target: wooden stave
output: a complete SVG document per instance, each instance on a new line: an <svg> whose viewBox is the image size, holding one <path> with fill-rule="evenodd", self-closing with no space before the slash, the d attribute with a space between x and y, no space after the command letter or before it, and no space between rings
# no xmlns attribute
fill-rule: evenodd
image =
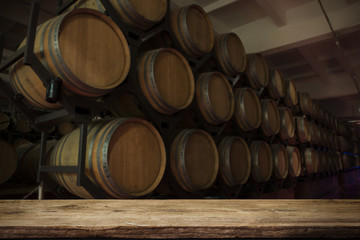
<svg viewBox="0 0 360 240"><path fill-rule="evenodd" d="M319 156L315 150L310 148L306 148L305 150L304 148L304 155L306 168L307 174L314 174L318 172L319 160Z"/></svg>
<svg viewBox="0 0 360 240"><path fill-rule="evenodd" d="M219 158L219 175L224 182L225 182L227 186L233 187L245 184L249 178L250 177L251 169L251 157L249 148L245 140L242 138L238 136L227 136L222 138L218 146ZM245 175L241 181L237 181L233 175L231 168L230 159L230 150L234 141L240 141L244 147L246 153L244 158L242 157L241 160L243 159L247 162L248 167Z"/></svg>
<svg viewBox="0 0 360 240"><path fill-rule="evenodd" d="M303 114L308 115L306 116L311 116L312 114L312 105L311 98L309 94L310 93L302 92L301 92L297 94L299 99L298 101Z"/></svg>
<svg viewBox="0 0 360 240"><path fill-rule="evenodd" d="M260 99L262 116L261 124L261 128L264 135L268 137L271 136L278 134L280 130L280 115L276 104L274 100L270 99ZM271 129L271 125L270 123L272 119L269 119L269 106L270 104L275 111L276 119L276 127L275 129Z"/></svg>
<svg viewBox="0 0 360 240"><path fill-rule="evenodd" d="M272 153L270 148L268 144L264 141L254 141L250 143L251 163L251 173L252 179L256 182L265 182L269 180L271 178L273 170L273 166ZM265 147L267 152L269 168L267 170L268 175L266 177L262 177L260 168L259 164L259 160L258 158L260 145Z"/></svg>
<svg viewBox="0 0 360 240"><path fill-rule="evenodd" d="M269 83L267 87L266 86L267 91L272 99L277 100L275 99L283 98L285 94L285 82L284 77L281 71L277 69L273 70L270 70L269 73ZM277 77L279 77L280 81L280 87L278 84Z"/></svg>
<svg viewBox="0 0 360 240"><path fill-rule="evenodd" d="M296 127L296 131L297 139L298 139L300 143L307 143L310 139L311 141L311 136L309 136L309 128L307 119L303 117L295 117Z"/></svg>
<svg viewBox="0 0 360 240"><path fill-rule="evenodd" d="M203 73L199 75L196 82L195 89L196 102L199 110L202 115L207 122L212 125L218 125L231 119L234 113L235 107L235 101L233 91L231 86L227 79L224 75L219 72L206 72L208 73ZM209 87L211 78L215 76L219 77L225 84L227 91L222 95L228 96L230 104L229 106L223 106L229 109L229 110L225 117L222 117L217 114L212 106L214 100L217 100L211 98L209 91Z"/></svg>
<svg viewBox="0 0 360 240"><path fill-rule="evenodd" d="M296 106L298 103L298 95L295 84L294 83L292 80L287 80L285 83L285 94L283 98L284 102L286 106L291 108L292 107Z"/></svg>
<svg viewBox="0 0 360 240"><path fill-rule="evenodd" d="M301 156L298 148L294 146L287 146L286 148L287 150L289 162L289 168L288 175L293 178L296 178L300 176L302 168ZM293 154L295 153L297 156L297 164L294 163ZM297 167L297 171L295 170L294 172L295 167Z"/></svg>
<svg viewBox="0 0 360 240"><path fill-rule="evenodd" d="M54 76L59 77L62 81L62 86L68 91L82 96L93 97L97 97L102 96L110 92L124 81L130 69L130 50L124 35L113 21L101 12L90 9L79 9L58 16L46 22L38 27L34 49L35 55L40 58L44 65ZM123 70L114 82L106 86L100 87L91 86L85 83L73 73L67 65L62 55L59 43L60 35L60 29L65 22L72 18L76 19L80 14L94 17L110 28L118 38L119 44L124 52L124 63ZM10 72L11 80L11 86L15 92L23 95L27 103L33 107L39 109L58 109L62 107L59 103L50 103L45 100L45 92L46 90L38 76L29 68L24 68L22 59L14 64ZM33 84L39 87L33 93L29 92L22 85L23 81L19 74L23 74L30 78ZM25 39L20 46L21 48L25 43Z"/></svg>
<svg viewBox="0 0 360 240"><path fill-rule="evenodd" d="M171 142L170 151L170 167L172 175L175 179L178 185L184 190L192 193L208 189L215 181L218 173L219 165L219 156L217 148L215 143L211 136L207 132L203 130L197 129L184 129L179 132ZM202 186L196 186L191 180L187 172L185 164L185 152L187 143L193 134L198 134L196 133L202 134L209 142L213 151L214 162L213 169L209 181Z"/></svg>
<svg viewBox="0 0 360 240"><path fill-rule="evenodd" d="M280 144L271 144L272 155L273 163L273 173L272 173L274 178L279 180L283 180L284 179L288 176L289 172L289 163L288 154L286 149L284 145ZM281 151L282 151L285 158L285 172L283 173L280 172L279 167L279 163L278 152Z"/></svg>
<svg viewBox="0 0 360 240"><path fill-rule="evenodd" d="M247 63L245 72L246 74L246 78L249 84L253 89L257 90L264 87L268 86L269 82L269 74L268 67L264 58L261 54L249 54L251 55L247 55ZM258 75L256 66L255 62L258 60L262 62L262 69L264 74L265 74L261 80Z"/></svg>
<svg viewBox="0 0 360 240"><path fill-rule="evenodd" d="M234 76L241 73L245 71L247 59L244 47L239 37L235 33L231 32L230 33L222 34L215 37L215 42L213 50L215 56L222 70L225 74L230 76ZM241 52L238 54L242 56L242 60L243 64L238 68L235 63L232 62L229 55L227 43L229 37L232 37L236 39L239 43L240 49L241 47Z"/></svg>
<svg viewBox="0 0 360 240"><path fill-rule="evenodd" d="M235 89L234 93L235 101L235 108L234 115L235 121L238 126L241 130L246 132L249 131L254 130L260 127L261 123L261 108L260 101L256 94L254 90L250 88L237 88L239 89ZM250 123L246 117L244 98L246 92L249 92L254 99L256 103L257 113L258 117L258 121L254 124Z"/></svg>
<svg viewBox="0 0 360 240"><path fill-rule="evenodd" d="M194 4L187 6L183 7L170 12L170 25L171 29L182 49L189 56L197 58L203 56L208 53L211 52L214 46L215 38L212 25L210 19L206 13L199 5ZM207 24L207 29L210 36L206 39L209 41L206 48L202 46L197 46L195 41L193 40L188 28L187 23L187 19L186 19L189 9L194 9L200 12L204 19Z"/></svg>
<svg viewBox="0 0 360 240"><path fill-rule="evenodd" d="M280 119L280 126L279 135L282 140L287 140L293 138L295 133L295 120L289 107L279 107ZM285 115L286 113L291 120L291 124L292 126L290 132L288 130L288 126L286 126L286 122Z"/></svg>
<svg viewBox="0 0 360 240"><path fill-rule="evenodd" d="M140 197L148 194L153 191L160 182L165 170L165 147L161 137L155 128L151 124L144 120L135 118L117 118L119 119L106 120L93 122L88 128L88 133L86 159L85 174L95 186L102 188L105 193L110 197L115 198L131 198ZM139 124L145 126L154 136L158 144L160 155L160 165L159 170L155 179L147 188L140 192L132 193L126 192L115 183L110 173L108 162L109 159L103 160L108 155L107 150L114 133L125 124L129 124L130 123ZM54 174L50 174L54 180L73 194L83 198L94 198L84 187L76 186L76 174ZM80 129L78 128L73 131L62 138L57 145L52 153L50 165L61 165L61 155L64 151L64 144L78 141ZM74 156L70 165L74 165L77 164L77 155L78 149L76 148Z"/></svg>

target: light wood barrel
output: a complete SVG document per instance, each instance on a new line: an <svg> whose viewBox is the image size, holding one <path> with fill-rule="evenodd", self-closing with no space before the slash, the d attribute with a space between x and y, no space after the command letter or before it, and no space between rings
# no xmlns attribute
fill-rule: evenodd
<svg viewBox="0 0 360 240"><path fill-rule="evenodd" d="M141 89L150 105L157 111L163 114L170 115L179 111L189 106L193 99L195 86L193 74L188 62L183 55L180 54L177 50L170 48L162 48L146 52L141 58L138 67L138 76Z"/></svg>
<svg viewBox="0 0 360 240"><path fill-rule="evenodd" d="M184 52L190 56L195 57L200 57L212 51L214 44L215 39L212 24L208 16L204 10L200 6L196 5L191 5L177 9L176 9L170 13L170 23L172 31Z"/></svg>
<svg viewBox="0 0 360 240"><path fill-rule="evenodd" d="M246 73L247 79L250 85L253 89L259 89L265 87L269 84L269 74L268 67L265 60L263 56L259 54L252 54L247 56L247 60Z"/></svg>
<svg viewBox="0 0 360 240"><path fill-rule="evenodd" d="M246 55L244 47L240 39L236 34L231 32L231 33L222 34L215 37L214 54L222 70L226 75L233 76L238 74L244 71L246 67Z"/></svg>
<svg viewBox="0 0 360 240"><path fill-rule="evenodd" d="M267 87L266 88L269 95L272 99L276 99L284 97L285 93L285 81L282 72L279 70L270 70L269 73L269 83Z"/></svg>
<svg viewBox="0 0 360 240"><path fill-rule="evenodd" d="M211 72L207 73L204 73L199 76L196 83L196 99L197 105L201 113L204 118L208 123L213 125L217 125L229 120L233 116L234 112L235 104L234 96L232 88L229 82L225 76L219 72Z"/></svg>
<svg viewBox="0 0 360 240"><path fill-rule="evenodd" d="M145 1L141 0L109 0L112 6L113 6L121 20L131 26L139 29L146 30L150 28L158 23L165 17L167 9L167 0L149 0ZM106 11L100 0L78 0L76 3L69 7L69 10L72 10L80 8L88 8L97 10L102 12Z"/></svg>
<svg viewBox="0 0 360 240"><path fill-rule="evenodd" d="M28 143L18 146L16 149L18 156L18 167L16 173L17 178L29 183L34 183L37 181L38 167L40 155L41 145L32 143ZM47 141L45 152L45 159L46 159L44 164L49 163L50 158L51 156L51 152L57 143L56 139L55 140Z"/></svg>
<svg viewBox="0 0 360 240"><path fill-rule="evenodd" d="M287 177L289 170L289 160L287 151L285 146L281 144L273 144L271 145L273 164L273 177L275 177L275 179L280 179L278 180L284 179Z"/></svg>
<svg viewBox="0 0 360 240"><path fill-rule="evenodd" d="M62 136L63 136L74 130L74 126L75 127L73 123L71 122L62 122L57 125L57 133Z"/></svg>
<svg viewBox="0 0 360 240"><path fill-rule="evenodd" d="M281 139L286 140L287 140L294 137L295 131L295 121L294 119L291 111L290 108L286 107L279 107L280 119L280 128L279 135Z"/></svg>
<svg viewBox="0 0 360 240"><path fill-rule="evenodd" d="M309 128L311 137L310 138L310 144L313 145L318 145L319 141L318 136L318 131L316 122L313 120L309 122Z"/></svg>
<svg viewBox="0 0 360 240"><path fill-rule="evenodd" d="M311 138L309 126L307 119L303 117L295 117L296 128L296 132L297 138L298 139L300 143L307 143Z"/></svg>
<svg viewBox="0 0 360 240"><path fill-rule="evenodd" d="M219 161L218 151L215 143L211 136L205 131L197 129L185 129L178 133L171 144L170 153L170 165L172 174L179 185L185 190L189 192L195 192L209 188L214 182L218 173Z"/></svg>
<svg viewBox="0 0 360 240"><path fill-rule="evenodd" d="M261 107L259 99L256 94L255 91L250 88L238 88L240 89L235 89L234 93L235 99L235 108L234 117L239 128L243 131L250 131L256 129L260 126L261 122Z"/></svg>
<svg viewBox="0 0 360 240"><path fill-rule="evenodd" d="M79 9L74 11L60 15L46 22L38 27L35 40L34 51L37 56L53 75L62 79L62 85L67 91L84 96L94 97L101 96L111 91L125 80L130 67L130 56L129 47L123 34L114 22L109 18L103 14L97 11L89 9ZM14 66L10 74L12 80L11 85L16 93L22 94L27 102L35 108L48 109L61 108L60 104L56 103L50 103L45 100L45 94L46 90L41 81L29 66L23 65L23 60L19 60Z"/></svg>
<svg viewBox="0 0 360 240"><path fill-rule="evenodd" d="M2 112L0 112L0 131L5 130L9 127L10 123L10 117L6 114Z"/></svg>
<svg viewBox="0 0 360 240"><path fill-rule="evenodd" d="M250 151L246 142L241 137L233 136L227 136L222 139L219 144L218 148L220 165L219 166L219 174L221 178L227 185L231 187L239 185L245 184L248 179L250 175L251 167L251 158Z"/></svg>
<svg viewBox="0 0 360 240"><path fill-rule="evenodd" d="M2 184L6 182L12 177L16 170L17 166L17 154L13 146L1 139L0 140L0 150L1 154L0 161L0 184Z"/></svg>
<svg viewBox="0 0 360 240"><path fill-rule="evenodd" d="M164 144L158 131L148 122L144 120L135 118L118 118L118 119L98 121L89 125L88 130L85 173L90 179L95 184L112 198L129 198L140 197L148 194L154 190L160 182L165 170L166 157ZM52 153L51 160L51 166L76 166L78 160L80 128L78 128L73 131L62 138L56 146ZM52 176L58 183L72 193L83 198L93 198L83 187L76 186L77 177L75 173L53 173Z"/></svg>
<svg viewBox="0 0 360 240"><path fill-rule="evenodd" d="M251 158L252 163L251 168L251 175L254 181L257 182L265 182L269 180L272 175L273 170L273 166L272 153L270 148L268 144L264 141L253 141L250 146Z"/></svg>
<svg viewBox="0 0 360 240"><path fill-rule="evenodd" d="M289 161L289 168L288 172L289 176L295 178L299 176L300 176L302 168L301 159L300 153L298 148L293 146L287 146L286 150L287 150L288 157Z"/></svg>
<svg viewBox="0 0 360 240"><path fill-rule="evenodd" d="M261 127L262 131L265 136L272 136L280 132L280 116L279 111L276 104L274 100L270 99L262 99L260 100L262 109L261 111L262 113L262 118Z"/></svg>
<svg viewBox="0 0 360 240"><path fill-rule="evenodd" d="M307 174L313 174L318 172L319 160L319 156L316 150L315 150L311 148L306 148L304 151L305 164L306 168Z"/></svg>
<svg viewBox="0 0 360 240"><path fill-rule="evenodd" d="M310 116L312 113L312 103L311 98L309 94L310 93L298 93L299 103L302 113L308 116Z"/></svg>
<svg viewBox="0 0 360 240"><path fill-rule="evenodd" d="M291 107L292 107L298 104L298 99L296 87L293 81L291 80L287 80L285 83L285 94L283 99L286 106Z"/></svg>

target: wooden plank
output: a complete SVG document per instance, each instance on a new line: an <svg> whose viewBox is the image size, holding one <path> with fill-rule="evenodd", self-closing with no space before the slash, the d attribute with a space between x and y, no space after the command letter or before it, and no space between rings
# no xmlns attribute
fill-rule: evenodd
<svg viewBox="0 0 360 240"><path fill-rule="evenodd" d="M0 204L0 238L92 238L96 237L117 238L272 238L315 238L319 237L350 238L360 238L360 200L2 200Z"/></svg>

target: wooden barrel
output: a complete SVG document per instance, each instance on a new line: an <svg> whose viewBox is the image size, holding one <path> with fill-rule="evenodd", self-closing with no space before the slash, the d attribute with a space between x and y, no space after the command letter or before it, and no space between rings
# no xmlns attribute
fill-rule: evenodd
<svg viewBox="0 0 360 240"><path fill-rule="evenodd" d="M253 89L259 89L267 86L269 82L269 74L268 67L264 58L261 54L252 54L247 56L246 74L248 82Z"/></svg>
<svg viewBox="0 0 360 240"><path fill-rule="evenodd" d="M291 107L296 106L298 103L298 99L296 87L293 81L291 80L287 80L285 83L285 94L283 99L286 106Z"/></svg>
<svg viewBox="0 0 360 240"><path fill-rule="evenodd" d="M324 122L325 118L325 110L323 106L324 105L319 104L319 108L318 111L319 109L318 116L318 122L320 122L322 124L326 123Z"/></svg>
<svg viewBox="0 0 360 240"><path fill-rule="evenodd" d="M37 56L54 76L59 77L62 81L62 85L67 91L84 96L96 97L101 96L111 91L125 80L130 67L130 54L127 42L121 31L113 21L103 14L97 11L89 9L79 9L74 11L60 15L46 22L38 27L35 40L34 51ZM45 100L45 94L46 90L39 78L30 67L23 64L23 60L19 60L14 66L10 74L12 80L11 85L16 93L22 94L27 102L35 108L52 109L62 107L57 103L50 103ZM24 40L20 48L25 42Z"/></svg>
<svg viewBox="0 0 360 240"><path fill-rule="evenodd" d="M288 173L290 177L295 178L299 176L300 176L302 168L301 159L300 153L298 148L293 146L287 146L286 150L287 150L288 157L289 163L289 168Z"/></svg>
<svg viewBox="0 0 360 240"><path fill-rule="evenodd" d="M313 99L310 101L312 102L312 106L311 117L313 120L318 120L319 109L319 105L318 101L317 101Z"/></svg>
<svg viewBox="0 0 360 240"><path fill-rule="evenodd" d="M40 144L28 143L19 146L15 149L18 155L18 167L16 173L16 177L21 180L28 183L36 183L37 179L38 170L41 146ZM57 142L56 140L50 140L52 141L47 141L47 145L45 151L45 163L49 163L51 155L51 153Z"/></svg>
<svg viewBox="0 0 360 240"><path fill-rule="evenodd" d="M335 152L334 155L334 160L336 164L336 168L337 172L341 171L343 168L342 164L341 153L339 152Z"/></svg>
<svg viewBox="0 0 360 240"><path fill-rule="evenodd" d="M306 116L311 116L312 112L312 103L311 98L309 94L310 93L303 92L302 92L298 93L298 95L300 108L303 114L308 115Z"/></svg>
<svg viewBox="0 0 360 240"><path fill-rule="evenodd" d="M312 122L311 120L309 124L310 136L311 134L310 140L310 144L313 145L318 145L319 141L318 136L318 131L316 122L313 119Z"/></svg>
<svg viewBox="0 0 360 240"><path fill-rule="evenodd" d="M270 148L268 144L264 141L253 141L250 146L251 158L251 175L254 181L257 182L264 182L269 180L272 175L273 170L273 166L272 153Z"/></svg>
<svg viewBox="0 0 360 240"><path fill-rule="evenodd" d="M287 140L294 137L295 129L295 121L294 119L291 111L290 108L286 107L279 107L280 119L280 128L279 135L282 140Z"/></svg>
<svg viewBox="0 0 360 240"><path fill-rule="evenodd" d="M340 151L343 152L347 152L351 151L351 145L347 137L341 136L339 136L338 139L339 139L339 143Z"/></svg>
<svg viewBox="0 0 360 240"><path fill-rule="evenodd" d="M62 122L57 125L57 133L62 136L63 136L74 130L74 124L71 122Z"/></svg>
<svg viewBox="0 0 360 240"><path fill-rule="evenodd" d="M274 100L270 99L260 99L262 110L261 109L262 114L262 118L261 127L262 131L265 136L272 136L278 133L279 133L280 127L280 116L279 111L276 104Z"/></svg>
<svg viewBox="0 0 360 240"><path fill-rule="evenodd" d="M328 163L325 152L323 151L319 151L317 152L318 154L319 163L318 166L318 171L316 172L322 173L327 172L328 164Z"/></svg>
<svg viewBox="0 0 360 240"><path fill-rule="evenodd" d="M176 9L170 13L170 25L173 32L177 40L184 52L190 56L195 57L200 57L212 51L214 44L215 39L214 38L213 26L208 16L204 10L200 6L196 5L191 5L177 9Z"/></svg>
<svg viewBox="0 0 360 240"><path fill-rule="evenodd" d="M0 161L0 184L2 184L6 182L12 177L16 170L17 166L17 154L13 146L12 146L4 140L0 139L0 150L1 154Z"/></svg>
<svg viewBox="0 0 360 240"><path fill-rule="evenodd" d="M310 140L311 140L310 130L309 129L309 125L307 119L303 117L295 117L296 128L296 132L297 138L300 143L306 143Z"/></svg>
<svg viewBox="0 0 360 240"><path fill-rule="evenodd" d="M241 137L235 136L228 136L223 138L220 142L218 147L219 159L220 162L219 167L219 175L226 184L231 187L240 185L245 184L248 179L250 175L251 165L251 158L250 151L246 142Z"/></svg>
<svg viewBox="0 0 360 240"><path fill-rule="evenodd" d="M29 140L22 138L18 138L16 139L15 139L12 145L15 149L16 148L21 145L31 143Z"/></svg>
<svg viewBox="0 0 360 240"><path fill-rule="evenodd" d="M259 99L256 94L255 91L250 88L238 88L240 89L235 89L234 93L235 99L235 108L234 117L239 128L243 131L250 131L256 129L260 126L261 122L261 108Z"/></svg>
<svg viewBox="0 0 360 240"><path fill-rule="evenodd" d="M186 129L179 132L171 143L170 154L170 165L172 174L179 185L185 190L189 192L195 192L209 188L214 182L218 173L219 161L218 151L215 143L211 136L205 131L197 129Z"/></svg>
<svg viewBox="0 0 360 240"><path fill-rule="evenodd" d="M278 99L284 97L285 93L285 81L282 72L279 70L270 70L269 73L269 83L267 87L266 88L268 93L270 97L274 99Z"/></svg>
<svg viewBox="0 0 360 240"><path fill-rule="evenodd" d="M318 172L319 158L317 151L311 148L306 148L304 151L304 155L305 163L307 174L313 174Z"/></svg>
<svg viewBox="0 0 360 240"><path fill-rule="evenodd" d="M169 115L188 107L191 103L194 96L195 86L193 74L188 62L177 50L170 48L162 48L146 52L141 58L138 67L138 75L141 89L146 99L155 110L163 114Z"/></svg>
<svg viewBox="0 0 360 240"><path fill-rule="evenodd" d="M161 137L157 130L148 122L144 120L135 118L118 118L118 119L98 121L89 125L88 129L85 173L89 179L111 197L116 198L129 198L140 197L148 194L156 188L160 181L164 173L166 161L165 147ZM50 165L54 166L76 166L78 160L80 128L76 129L62 138L56 146L52 153ZM52 173L52 177L62 186L72 193L83 198L93 198L83 187L76 186L77 177L75 173Z"/></svg>
<svg viewBox="0 0 360 240"><path fill-rule="evenodd" d="M131 26L139 29L146 30L150 28L158 23L165 17L167 10L167 0L149 0L145 1L139 0L111 0L109 1L116 11L121 20ZM100 0L79 0L68 8L72 10L80 8L87 8L94 9L100 11L104 13L105 9Z"/></svg>
<svg viewBox="0 0 360 240"><path fill-rule="evenodd" d="M22 115L17 118L19 119L15 119L14 122L14 130L23 133L28 133L32 131L34 127L33 128L33 124L28 120L28 118Z"/></svg>
<svg viewBox="0 0 360 240"><path fill-rule="evenodd" d="M214 54L222 70L226 75L233 76L238 74L244 71L246 67L246 55L244 47L240 39L236 34L231 32L231 33L222 34L215 37Z"/></svg>
<svg viewBox="0 0 360 240"><path fill-rule="evenodd" d="M0 112L0 131L5 130L9 127L10 123L10 118L6 113Z"/></svg>
<svg viewBox="0 0 360 240"><path fill-rule="evenodd" d="M276 179L280 179L278 180L284 179L287 177L289 170L289 160L287 151L285 146L281 144L273 144L271 145L273 164L273 177Z"/></svg>
<svg viewBox="0 0 360 240"><path fill-rule="evenodd" d="M211 72L207 73L204 73L199 76L196 83L196 101L200 112L204 118L209 124L213 125L217 125L229 120L233 116L235 105L234 94L231 86L229 82L225 76L219 72Z"/></svg>

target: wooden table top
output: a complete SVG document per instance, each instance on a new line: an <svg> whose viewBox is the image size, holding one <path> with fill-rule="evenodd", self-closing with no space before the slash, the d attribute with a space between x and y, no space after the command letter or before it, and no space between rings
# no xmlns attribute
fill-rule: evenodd
<svg viewBox="0 0 360 240"><path fill-rule="evenodd" d="M0 200L0 238L93 238L97 237L114 238L272 238L325 237L348 238L360 238L360 200Z"/></svg>

